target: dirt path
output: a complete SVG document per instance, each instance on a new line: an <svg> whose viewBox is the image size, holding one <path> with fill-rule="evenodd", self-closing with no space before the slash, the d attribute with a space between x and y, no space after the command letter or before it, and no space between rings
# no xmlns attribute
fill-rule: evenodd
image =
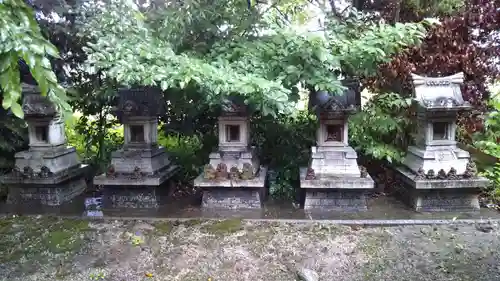
<svg viewBox="0 0 500 281"><path fill-rule="evenodd" d="M12 281L49 280L157 281L161 280L198 281L206 280L219 281L296 280L296 267L303 267L317 271L320 280L351 281L397 281L454 280L489 281L500 280L500 230L496 225L442 226L416 226L376 228L356 228L332 225L240 222L241 220L169 222L119 221L107 222L61 219L46 217L30 218L19 217L0 219L0 280Z"/></svg>

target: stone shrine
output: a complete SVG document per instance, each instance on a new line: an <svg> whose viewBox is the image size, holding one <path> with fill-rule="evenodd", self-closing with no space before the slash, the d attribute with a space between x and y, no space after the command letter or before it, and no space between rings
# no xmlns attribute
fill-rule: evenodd
<svg viewBox="0 0 500 281"><path fill-rule="evenodd" d="M249 146L250 132L250 126L247 106L236 98L231 98L226 101L223 106L221 115L218 119L218 132L219 142L218 151L214 152L209 155L209 163L205 165L203 173L194 180L194 185L203 189L202 207L207 208L240 209L251 209L260 208L263 200L266 194L265 187L267 168L261 166L255 152L255 148Z"/></svg>
<svg viewBox="0 0 500 281"><path fill-rule="evenodd" d="M416 112L417 131L415 139L415 145L408 148L408 152L402 166L396 167L397 179L402 185L400 190L406 201L418 211L479 210L478 194L480 188L486 186L488 182L485 178L476 177L477 170L468 152L457 147L455 138L457 125L456 124L458 113L472 109L471 105L463 99L460 88L464 76L462 72L448 77L424 77L412 73L414 91L413 108Z"/></svg>
<svg viewBox="0 0 500 281"><path fill-rule="evenodd" d="M82 193L86 188L85 176L87 171L87 165L81 164L75 148L67 145L64 127L64 121L60 116L55 105L46 97L41 95L36 86L23 84L23 106L24 118L28 125L29 143L29 149L15 154L15 167L12 172L1 178L1 183L9 186L8 203L39 203L43 205L56 206L71 200Z"/></svg>
<svg viewBox="0 0 500 281"><path fill-rule="evenodd" d="M305 190L304 210L367 210L367 205L365 193L374 188L374 182L363 167L358 166L356 152L348 145L348 116L360 109L361 103L361 97L359 89L359 82L355 80L344 80L343 85L347 88L341 96L334 96L325 92L311 92L309 102L309 108L315 112L319 121L319 127L316 134L317 146L311 148L312 153L309 167L300 169L300 183L301 189Z"/></svg>
<svg viewBox="0 0 500 281"><path fill-rule="evenodd" d="M163 94L160 89L150 87L118 89L119 104L114 113L124 126L124 144L122 149L113 152L111 163L106 173L94 178L94 185L104 186L103 199L104 208L110 207L115 208L125 207L138 208L158 208L162 195L167 195L168 188L166 184L168 179L178 171L178 166L171 163L164 147L158 146L157 142L158 116L165 113L165 102L163 98Z"/></svg>

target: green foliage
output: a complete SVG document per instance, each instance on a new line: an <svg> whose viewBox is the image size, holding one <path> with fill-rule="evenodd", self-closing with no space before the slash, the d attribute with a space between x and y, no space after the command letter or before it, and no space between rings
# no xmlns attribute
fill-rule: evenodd
<svg viewBox="0 0 500 281"><path fill-rule="evenodd" d="M28 134L26 124L24 120L8 115L6 111L0 109L0 135L2 136L0 139L0 170L13 168L14 160L14 153L26 147L28 142Z"/></svg>
<svg viewBox="0 0 500 281"><path fill-rule="evenodd" d="M14 156L15 152L19 151L27 147L28 141L28 134L26 124L22 119L7 114L7 111L0 108L0 135L2 136L0 139L0 176L9 171L13 168L15 159ZM0 184L0 200L7 196L8 190L7 186Z"/></svg>
<svg viewBox="0 0 500 281"><path fill-rule="evenodd" d="M158 136L158 144L165 147L172 162L177 165L180 165L182 169L178 178L181 182L187 183L199 174L201 170L200 168L207 160L209 154L203 151L203 145L201 137L196 135L190 136L184 136L180 134L171 135L167 135L159 133ZM159 129L161 133L162 125Z"/></svg>
<svg viewBox="0 0 500 281"><path fill-rule="evenodd" d="M262 164L267 166L274 172L270 177L270 195L276 198L285 198L290 199L296 196L299 183L299 167L307 167L310 156L310 150L311 146L315 145L315 132L318 126L316 117L305 110L297 112L295 115L288 116L282 115L277 119L259 116L252 119L252 142L259 150L259 158Z"/></svg>
<svg viewBox="0 0 500 281"><path fill-rule="evenodd" d="M500 94L498 94L497 97L493 97L489 103L492 109L486 116L484 123L484 127L483 132L477 133L475 136L474 146L487 154L500 158L500 98Z"/></svg>
<svg viewBox="0 0 500 281"><path fill-rule="evenodd" d="M465 6L465 0L406 0L402 2L407 8L412 10L419 15L436 16L447 16L452 15L462 10Z"/></svg>
<svg viewBox="0 0 500 281"><path fill-rule="evenodd" d="M121 84L157 85L164 89L190 89L200 93L200 101L212 105L221 103L222 97L236 93L245 97L247 103L253 104L264 115L291 114L296 96L298 82L310 89L320 89L340 93L343 88L331 70L344 70L351 74L373 75L377 64L388 61L395 52L419 42L425 34L425 23L390 25L376 22L373 26L366 25L364 17L349 17L349 22L332 22L329 26L325 36L305 34L292 27L282 27L270 22L266 12L274 9L249 9L242 1L192 1L190 5L159 7L145 11L127 2L117 0L100 7L92 6L95 16L87 20L83 30L95 39L86 50L88 57L86 64L90 73L101 71L108 77L115 79ZM289 1L286 9L295 10L290 5L303 5L301 1ZM359 27L356 34L352 36L352 26Z"/></svg>
<svg viewBox="0 0 500 281"><path fill-rule="evenodd" d="M419 45L426 34L426 27L438 22L433 19L426 19L419 23L398 23L391 25L367 19L366 15L352 11L350 17L340 20L333 18L327 22L328 27L326 35L330 44L329 49L337 56L341 63L343 71L353 76L364 76L369 77L375 75L379 65L391 61L393 55L402 50L408 47Z"/></svg>
<svg viewBox="0 0 500 281"><path fill-rule="evenodd" d="M500 159L500 92L490 100L491 109L485 119L483 131L475 134L474 137L474 146L485 153ZM489 191L494 198L500 201L500 163L497 162L493 165L485 167L485 169L481 174L491 181L491 186Z"/></svg>
<svg viewBox="0 0 500 281"><path fill-rule="evenodd" d="M496 162L495 165L488 167L483 171L479 174L485 177L490 180L490 185L488 189L486 191L495 199L500 202L500 163Z"/></svg>
<svg viewBox="0 0 500 281"><path fill-rule="evenodd" d="M375 96L366 104L364 109L350 117L349 126L350 141L356 150L360 151L364 154L380 160L386 160L390 162L397 162L401 161L408 143L411 120L408 117L408 110L411 103L411 99L402 98L400 95L393 93L386 93Z"/></svg>
<svg viewBox="0 0 500 281"><path fill-rule="evenodd" d="M19 102L22 91L19 64L19 60L24 60L28 66L33 77L36 81L43 95L48 95L51 100L61 109L61 112L71 112L70 108L66 100L65 90L59 85L56 76L52 70L51 63L47 57L59 57L58 50L48 41L41 34L40 29L35 19L34 11L21 0L4 0L0 2L0 92L2 92L2 105L4 109L10 109L17 116L23 118L23 112Z"/></svg>
<svg viewBox="0 0 500 281"><path fill-rule="evenodd" d="M92 165L97 172L101 171L107 167L110 162L112 152L120 148L123 143L123 127L117 123L116 118L104 117L99 116L96 118L92 118L92 116L81 116L78 120L70 119L66 121L66 135L68 140L68 144L74 146L83 161Z"/></svg>

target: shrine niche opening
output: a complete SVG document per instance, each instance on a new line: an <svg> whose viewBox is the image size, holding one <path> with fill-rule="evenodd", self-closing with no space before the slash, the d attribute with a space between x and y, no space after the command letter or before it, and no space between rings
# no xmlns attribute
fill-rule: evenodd
<svg viewBox="0 0 500 281"><path fill-rule="evenodd" d="M48 142L48 126L36 126L35 129L35 135L36 141L46 143Z"/></svg>
<svg viewBox="0 0 500 281"><path fill-rule="evenodd" d="M325 126L325 130L324 135L325 142L342 142L343 140L343 127L344 126L340 125L329 124Z"/></svg>
<svg viewBox="0 0 500 281"><path fill-rule="evenodd" d="M130 141L134 143L142 143L145 141L144 134L144 126L140 125L131 125L130 128Z"/></svg>
<svg viewBox="0 0 500 281"><path fill-rule="evenodd" d="M445 122L434 122L432 126L433 126L432 132L433 136L432 139L435 140L446 140L450 139L450 134L449 123Z"/></svg>
<svg viewBox="0 0 500 281"><path fill-rule="evenodd" d="M225 133L226 137L226 142L240 142L240 126L238 125L226 125L226 129Z"/></svg>

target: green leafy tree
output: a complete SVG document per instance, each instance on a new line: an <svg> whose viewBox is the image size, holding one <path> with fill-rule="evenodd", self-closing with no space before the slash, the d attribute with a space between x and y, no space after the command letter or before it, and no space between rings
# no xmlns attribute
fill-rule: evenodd
<svg viewBox="0 0 500 281"><path fill-rule="evenodd" d="M23 113L20 103L22 92L21 80L19 66L19 61L23 60L29 67L31 74L36 81L42 94L46 95L60 107L62 112L69 112L70 108L66 100L65 90L59 85L55 74L52 69L51 63L48 57L59 57L58 50L48 41L41 34L33 9L20 0L4 0L0 2L0 89L2 93L2 108L9 109L17 116L23 118Z"/></svg>
<svg viewBox="0 0 500 281"><path fill-rule="evenodd" d="M220 103L223 97L234 94L242 95L264 115L288 114L294 108L293 104L298 97L297 85L301 84L312 90L325 90L339 94L343 89L334 70L352 75L375 75L376 64L388 61L391 56L400 50L418 43L425 35L425 23L399 24L395 27L378 21L367 25L363 16L351 11L343 20L330 20L323 35L298 31L293 25L277 24L276 10L285 6L287 2L283 1L265 6L258 4L248 7L244 1L191 1L189 5L175 3L152 5L148 8L141 8L130 2L114 0L105 5L91 5L94 16L87 20L84 29L94 39L86 49L88 56L86 64L90 74L99 71L125 85L156 85L164 89L191 90L199 92L200 101L212 105ZM353 28L357 28L356 36L352 38Z"/></svg>

